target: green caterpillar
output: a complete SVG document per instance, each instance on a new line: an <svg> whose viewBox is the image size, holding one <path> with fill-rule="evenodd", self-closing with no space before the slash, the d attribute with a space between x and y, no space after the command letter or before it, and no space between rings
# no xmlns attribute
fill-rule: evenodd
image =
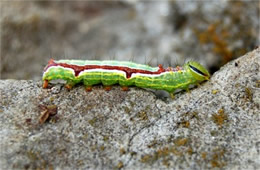
<svg viewBox="0 0 260 170"><path fill-rule="evenodd" d="M119 61L105 60L107 61L85 60L62 60L54 61L52 58L48 63L44 70L42 78L44 82L43 84L43 88L47 88L49 82L53 80L59 79L66 80L66 84L65 87L69 89L71 88L76 84L83 82L85 86L87 91L91 91L92 86L98 84L103 84L106 90L110 90L112 85L117 84L121 86L123 90L128 90L128 86L135 86L143 88L148 88L168 91L172 96L176 89L181 89L188 90L190 85L198 84L201 82L210 78L209 72L200 64L194 61L190 61L186 63L183 67L177 67L175 68L169 67L165 69L160 65L157 67L152 67L147 65L132 63L134 62Z"/></svg>

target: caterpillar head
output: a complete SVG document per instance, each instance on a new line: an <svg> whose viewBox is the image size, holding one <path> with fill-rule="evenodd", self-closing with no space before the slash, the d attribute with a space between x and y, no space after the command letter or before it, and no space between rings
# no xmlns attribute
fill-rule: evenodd
<svg viewBox="0 0 260 170"><path fill-rule="evenodd" d="M197 62L193 61L190 61L186 63L186 66L187 68L195 79L199 81L209 80L210 76L209 71L208 73L207 69Z"/></svg>

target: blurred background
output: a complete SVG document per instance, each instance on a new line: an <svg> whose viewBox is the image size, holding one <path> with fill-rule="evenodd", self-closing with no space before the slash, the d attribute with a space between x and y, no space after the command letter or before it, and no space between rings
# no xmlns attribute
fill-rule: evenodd
<svg viewBox="0 0 260 170"><path fill-rule="evenodd" d="M258 0L246 1L230 1L226 0L216 1L150 1L127 0L129 1L19 1L1 2L1 13L0 17L1 29L1 44L0 63L1 79L28 79L41 80L42 71L50 58L59 59L71 59L124 60L147 64L154 66L162 63L165 67L178 65L182 65L186 60L191 59L198 61L207 67L213 73L226 63L259 46L259 16L260 6Z"/></svg>

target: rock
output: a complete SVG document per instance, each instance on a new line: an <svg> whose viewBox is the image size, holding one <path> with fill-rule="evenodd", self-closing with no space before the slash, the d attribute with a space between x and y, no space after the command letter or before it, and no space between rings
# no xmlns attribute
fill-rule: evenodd
<svg viewBox="0 0 260 170"><path fill-rule="evenodd" d="M259 1L224 1L220 3L216 1L167 1L144 2L140 1L111 1L107 2L83 1L70 2L14 1L2 1L1 6L1 13L0 18L1 30L0 39L5 40L1 47L1 55L0 70L2 79L27 79L40 80L40 76L45 65L50 58L59 59L78 59L87 60L91 59L106 60L111 59L133 61L157 66L161 64L173 67L178 64L182 65L187 58L195 60L206 66L212 74L227 62L240 56L253 49L259 44Z"/></svg>
<svg viewBox="0 0 260 170"><path fill-rule="evenodd" d="M0 104L0 143L1 147L0 160L0 168L5 169L34 169L38 168L69 169L161 169L169 168L182 169L205 169L212 168L235 169L258 169L260 165L260 116L259 112L260 98L260 48L259 48L227 64L214 74L211 79L189 93L182 92L177 94L175 99L162 99L157 97L149 91L133 87L127 92L121 91L119 87L115 87L109 92L104 91L101 86L95 87L92 92L86 93L83 86L78 86L69 91L58 85L48 89L41 89L42 82L15 80L0 80L1 99Z"/></svg>

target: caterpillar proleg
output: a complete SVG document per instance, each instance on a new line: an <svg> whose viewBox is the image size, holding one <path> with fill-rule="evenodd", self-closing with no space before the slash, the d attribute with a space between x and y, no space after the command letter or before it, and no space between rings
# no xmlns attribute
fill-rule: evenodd
<svg viewBox="0 0 260 170"><path fill-rule="evenodd" d="M106 60L102 61L92 60L56 60L51 59L48 63L44 70L42 79L43 81L43 88L47 88L48 84L53 80L61 79L66 81L65 87L71 89L74 85L82 82L85 86L87 91L91 91L92 86L98 84L103 84L108 91L112 85L117 84L121 86L123 90L127 90L129 86L135 86L143 88L148 88L160 90L164 90L170 93L171 95L178 89L188 90L190 85L198 84L210 78L210 75L206 68L205 68L199 63L194 61L190 61L186 63L181 67L171 68L173 67L163 68L162 64L157 67L152 67L147 65L124 61Z"/></svg>

